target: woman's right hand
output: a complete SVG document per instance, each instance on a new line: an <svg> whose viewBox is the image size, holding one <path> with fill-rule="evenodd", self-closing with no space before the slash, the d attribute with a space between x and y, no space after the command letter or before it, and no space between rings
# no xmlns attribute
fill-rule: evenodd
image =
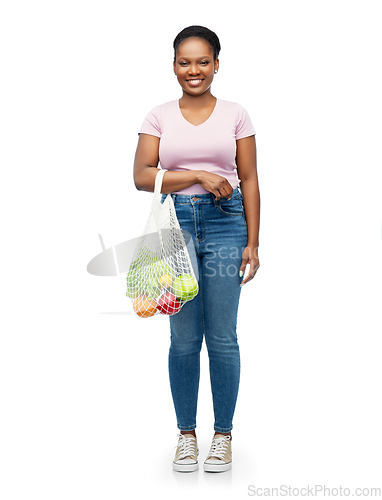
<svg viewBox="0 0 382 500"><path fill-rule="evenodd" d="M226 178L217 174L212 173L201 169L198 173L198 180L200 185L205 189L215 195L215 199L218 200L225 197L232 198L233 190L232 186Z"/></svg>

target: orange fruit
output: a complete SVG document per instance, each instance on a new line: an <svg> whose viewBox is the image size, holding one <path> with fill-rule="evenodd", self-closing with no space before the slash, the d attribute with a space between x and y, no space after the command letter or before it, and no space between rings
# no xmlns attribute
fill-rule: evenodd
<svg viewBox="0 0 382 500"><path fill-rule="evenodd" d="M156 304L156 300L151 300L145 295L140 295L134 300L133 305L134 312L139 316L145 318L153 316L157 311Z"/></svg>

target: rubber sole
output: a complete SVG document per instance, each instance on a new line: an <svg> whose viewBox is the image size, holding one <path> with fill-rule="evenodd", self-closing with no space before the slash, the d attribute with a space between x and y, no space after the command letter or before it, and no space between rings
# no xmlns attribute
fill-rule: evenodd
<svg viewBox="0 0 382 500"><path fill-rule="evenodd" d="M193 472L198 470L198 463L194 464L177 464L173 462L173 470L179 472Z"/></svg>
<svg viewBox="0 0 382 500"><path fill-rule="evenodd" d="M206 472L222 472L230 470L231 468L232 463L230 462L226 464L203 464L204 470Z"/></svg>

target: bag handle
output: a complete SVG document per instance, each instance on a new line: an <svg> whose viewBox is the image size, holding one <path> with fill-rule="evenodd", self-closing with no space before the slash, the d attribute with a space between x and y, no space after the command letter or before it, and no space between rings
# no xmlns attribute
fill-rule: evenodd
<svg viewBox="0 0 382 500"><path fill-rule="evenodd" d="M155 180L154 195L154 199L159 201L161 192L163 177L167 170L162 169L158 169L158 171Z"/></svg>

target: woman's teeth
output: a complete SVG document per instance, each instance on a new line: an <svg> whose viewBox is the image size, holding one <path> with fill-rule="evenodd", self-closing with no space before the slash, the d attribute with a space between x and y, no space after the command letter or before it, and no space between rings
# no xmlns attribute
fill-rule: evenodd
<svg viewBox="0 0 382 500"><path fill-rule="evenodd" d="M193 80L188 80L188 83L191 85L197 85L203 81L202 79L191 79Z"/></svg>

